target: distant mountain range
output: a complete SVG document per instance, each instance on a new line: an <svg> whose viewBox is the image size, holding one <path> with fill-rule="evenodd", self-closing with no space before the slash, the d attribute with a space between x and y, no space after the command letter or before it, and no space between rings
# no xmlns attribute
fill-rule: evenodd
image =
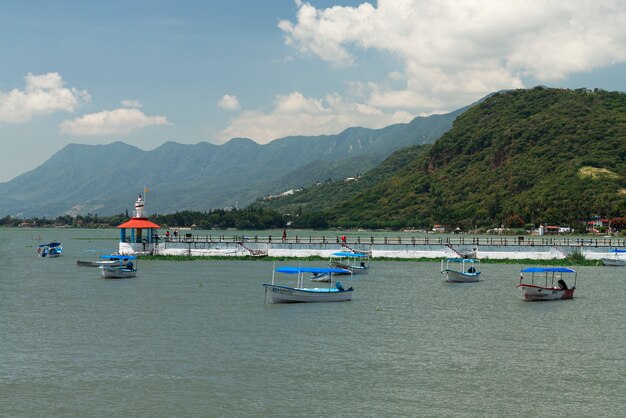
<svg viewBox="0 0 626 418"><path fill-rule="evenodd" d="M0 183L0 218L8 215L22 218L85 214L110 215L130 210L137 195L148 186L149 192L146 198L147 212L152 213L171 213L183 210L206 210L225 207L244 206L265 195L310 185L318 181L356 176L373 168L395 151L406 146L432 143L451 128L455 118L467 109L463 108L447 114L416 118L409 123L392 125L381 129L350 128L337 135L284 137L262 146L249 139L235 138L222 145L203 143L191 145L168 142L153 150L147 151L119 142L103 145L69 144L40 166L5 183Z"/></svg>
<svg viewBox="0 0 626 418"><path fill-rule="evenodd" d="M276 199L257 201L257 205L273 207L283 213L300 214L305 221L308 213L313 213L333 227L398 228L429 228L436 223L466 230L476 227L523 227L527 224L566 224L580 229L583 222L596 216L609 217L626 217L626 93L581 89L573 90L538 88L496 93L456 118L453 127L432 145L411 147L398 150L380 165L353 182L338 181L307 188L293 195Z"/></svg>

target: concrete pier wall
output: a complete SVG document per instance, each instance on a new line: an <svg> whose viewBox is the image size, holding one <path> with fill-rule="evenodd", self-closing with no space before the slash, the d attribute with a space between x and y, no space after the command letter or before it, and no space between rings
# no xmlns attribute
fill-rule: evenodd
<svg viewBox="0 0 626 418"><path fill-rule="evenodd" d="M407 259L456 257L460 254L473 254L480 259L535 259L540 260L561 259L573 254L579 253L588 259L596 259L613 257L609 250L616 246L587 246L579 244L567 245L528 245L470 244L456 245L435 243L423 244L404 243L400 244L387 242L371 244L357 243L349 244L349 248L360 251L370 252L373 259L380 258L403 258ZM158 244L146 251L160 255L213 256L248 256L254 252L272 257L316 257L328 258L334 252L346 249L336 242L326 243L302 242L297 243L267 242L240 242L228 241L216 242L180 241ZM143 252L143 247L133 250L139 253Z"/></svg>

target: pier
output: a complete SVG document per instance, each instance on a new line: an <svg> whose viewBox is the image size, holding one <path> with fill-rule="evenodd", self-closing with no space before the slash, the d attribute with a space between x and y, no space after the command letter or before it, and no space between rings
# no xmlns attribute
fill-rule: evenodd
<svg viewBox="0 0 626 418"><path fill-rule="evenodd" d="M186 233L166 239L158 236L148 247L146 243L136 244L120 242L120 252L150 253L156 255L220 256L321 257L328 257L334 252L347 249L366 252L373 258L402 258L409 259L455 257L465 254L473 257L487 259L536 259L540 260L561 259L573 255L581 255L588 259L598 259L608 256L611 248L626 248L626 238L602 237L516 236L447 236L441 235L408 237L404 236L351 236L344 242L337 236L291 236L285 240L269 235L206 235Z"/></svg>

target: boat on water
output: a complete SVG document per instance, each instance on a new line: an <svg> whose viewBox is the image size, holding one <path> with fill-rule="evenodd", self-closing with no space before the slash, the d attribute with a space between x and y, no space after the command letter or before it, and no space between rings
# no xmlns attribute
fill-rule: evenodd
<svg viewBox="0 0 626 418"><path fill-rule="evenodd" d="M99 266L101 273L102 278L114 279L135 277L137 272L137 268L131 260L136 260L136 256L130 255L114 255L110 256L102 256L105 257L115 257L116 259L114 265L103 265Z"/></svg>
<svg viewBox="0 0 626 418"><path fill-rule="evenodd" d="M345 289L341 283L337 281L333 284L331 279L327 287L318 287L312 288L304 287L304 274L329 274L331 278L335 274L351 274L343 269L320 267L279 267L273 271L272 280L271 284L263 284L266 295L269 292L274 303L315 302L332 302L347 301L351 300L353 292L353 287ZM275 272L291 275L297 275L296 286L294 287L275 284Z"/></svg>
<svg viewBox="0 0 626 418"><path fill-rule="evenodd" d="M521 290L524 300L529 301L543 301L569 299L573 299L574 292L576 288L577 271L564 267L529 267L521 270L520 277L520 281L517 287ZM572 278L574 284L570 289L564 279L566 277Z"/></svg>
<svg viewBox="0 0 626 418"><path fill-rule="evenodd" d="M350 271L342 274L367 274L369 270L369 255L364 253L342 251L331 254L329 265L332 268L336 268Z"/></svg>
<svg viewBox="0 0 626 418"><path fill-rule="evenodd" d="M120 261L122 256L118 254L113 254L109 255L102 255L99 259L89 260L77 260L77 266L82 267L92 267L109 266L113 266L118 265Z"/></svg>
<svg viewBox="0 0 626 418"><path fill-rule="evenodd" d="M446 276L446 281L451 282L461 283L478 282L480 279L481 272L480 269L480 260L472 258L460 258L449 258L445 260L445 269L444 266L444 260L441 261L441 273Z"/></svg>
<svg viewBox="0 0 626 418"><path fill-rule="evenodd" d="M39 244L37 252L42 257L46 257L51 258L60 257L63 251L61 243L57 242L53 242L46 244Z"/></svg>
<svg viewBox="0 0 626 418"><path fill-rule="evenodd" d="M314 273L314 274L310 276L310 281L315 282L320 282L327 283L331 281L332 279L332 273Z"/></svg>
<svg viewBox="0 0 626 418"><path fill-rule="evenodd" d="M626 254L626 250L624 249L613 249L609 251L615 255L611 258L601 258L603 265L608 266L626 266L626 259L622 258L619 257L619 254Z"/></svg>

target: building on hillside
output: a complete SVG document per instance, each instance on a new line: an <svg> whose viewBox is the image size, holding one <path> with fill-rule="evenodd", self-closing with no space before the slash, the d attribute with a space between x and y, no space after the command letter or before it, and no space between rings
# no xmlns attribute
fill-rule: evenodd
<svg viewBox="0 0 626 418"><path fill-rule="evenodd" d="M544 234L542 235L555 235L559 234L559 227L555 225L545 225L544 228Z"/></svg>
<svg viewBox="0 0 626 418"><path fill-rule="evenodd" d="M587 222L588 227L595 228L608 226L609 222L610 221L606 218L601 218L599 217L594 219Z"/></svg>
<svg viewBox="0 0 626 418"><path fill-rule="evenodd" d="M610 223L609 219L600 217L593 217L595 218L586 222L586 229L588 233L592 233L595 234L600 233L600 228L610 227Z"/></svg>
<svg viewBox="0 0 626 418"><path fill-rule="evenodd" d="M432 232L435 233L444 233L446 232L446 228L445 225L435 224L432 229Z"/></svg>

